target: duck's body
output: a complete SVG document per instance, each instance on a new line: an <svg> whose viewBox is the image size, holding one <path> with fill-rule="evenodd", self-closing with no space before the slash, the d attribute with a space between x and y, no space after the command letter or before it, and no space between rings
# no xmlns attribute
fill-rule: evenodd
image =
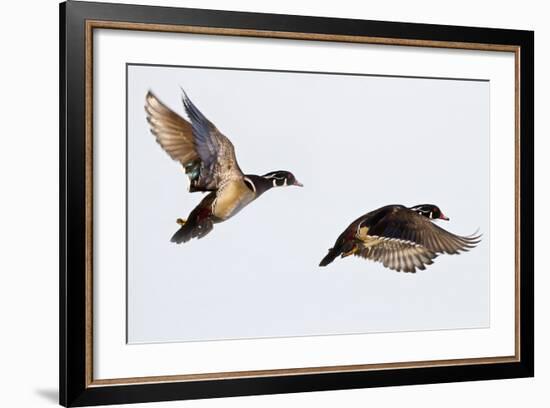
<svg viewBox="0 0 550 408"><path fill-rule="evenodd" d="M284 171L271 172L263 176L251 175L244 175L237 163L234 148L230 140L219 131L198 109L184 93L183 104L191 122L187 121L162 104L152 93L148 92L146 102L147 119L158 142L171 158L180 162L189 178L190 182L189 192L209 192L190 214L186 221L179 219L180 228L170 240L177 243L185 242L193 238L202 238L212 230L213 224L225 221L236 214L270 188L291 185L301 185L290 172Z"/></svg>
<svg viewBox="0 0 550 408"><path fill-rule="evenodd" d="M434 258L443 253L454 254L469 250L480 242L480 236L472 236L464 237L453 234L435 225L432 220L440 219L449 220L441 212L437 206L426 204L408 208L402 205L388 205L370 212L360 217L350 224L338 238L333 247L321 262L319 266L327 266L339 256L343 257L354 255L382 263L386 267L397 271L414 272L418 269L424 270L426 265L432 264Z"/></svg>
<svg viewBox="0 0 550 408"><path fill-rule="evenodd" d="M214 194L215 198L212 204L212 214L220 220L226 220L239 212L243 208L260 196L256 194L241 180L233 180L221 186Z"/></svg>
<svg viewBox="0 0 550 408"><path fill-rule="evenodd" d="M260 176L252 175L246 175L243 183L238 180L229 182L217 190L206 195L190 214L185 222L179 221L181 227L174 235L171 240L176 243L185 242L192 238L200 238L204 236L212 230L214 224L222 222L227 220L235 215L266 191L274 186Z"/></svg>

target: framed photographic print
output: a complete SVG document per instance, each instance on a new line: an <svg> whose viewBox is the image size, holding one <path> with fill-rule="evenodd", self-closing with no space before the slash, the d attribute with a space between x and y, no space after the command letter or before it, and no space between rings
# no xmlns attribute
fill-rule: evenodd
<svg viewBox="0 0 550 408"><path fill-rule="evenodd" d="M533 296L533 111L533 32L509 30L95 3L71 1L61 4L60 143L61 222L60 263L60 403L66 406L77 406L521 377L534 375Z"/></svg>

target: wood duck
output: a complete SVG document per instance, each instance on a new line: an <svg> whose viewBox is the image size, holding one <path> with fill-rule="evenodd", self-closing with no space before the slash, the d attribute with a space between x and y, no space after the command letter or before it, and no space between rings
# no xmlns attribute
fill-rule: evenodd
<svg viewBox="0 0 550 408"><path fill-rule="evenodd" d="M423 204L408 208L402 205L388 205L370 212L353 221L337 239L334 246L322 260L319 266L326 266L335 260L339 255L343 258L350 255L356 255L376 262L380 262L386 267L397 271L416 272L416 268L424 270L426 265L430 265L439 254L458 254L462 251L467 251L477 245L481 240L481 235L461 236L455 235L435 225L432 221L437 220L449 220L436 205L428 204Z"/></svg>
<svg viewBox="0 0 550 408"><path fill-rule="evenodd" d="M170 240L176 243L186 242L193 238L202 238L213 229L213 224L227 220L268 190L274 187L293 186L302 186L290 171L273 171L261 176L243 174L237 162L234 147L230 140L217 129L197 108L183 90L183 104L190 122L181 117L163 104L150 90L147 94L145 108L149 125L156 140L172 159L180 162L190 181L189 192L209 192L191 212L186 220L178 219L179 229Z"/></svg>

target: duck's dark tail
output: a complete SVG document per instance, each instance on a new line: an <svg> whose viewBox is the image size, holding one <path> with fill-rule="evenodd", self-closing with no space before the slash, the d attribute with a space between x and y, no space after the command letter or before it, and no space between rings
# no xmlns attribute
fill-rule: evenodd
<svg viewBox="0 0 550 408"><path fill-rule="evenodd" d="M207 235L213 228L213 223L211 219L207 218L198 222L194 219L189 220L182 225L176 233L172 236L171 241L178 244L186 242L193 238L197 238L199 239Z"/></svg>
<svg viewBox="0 0 550 408"><path fill-rule="evenodd" d="M334 247L336 248L330 248L328 253L321 261L319 265L319 266L323 267L326 266L331 263L342 253L341 248L340 248Z"/></svg>

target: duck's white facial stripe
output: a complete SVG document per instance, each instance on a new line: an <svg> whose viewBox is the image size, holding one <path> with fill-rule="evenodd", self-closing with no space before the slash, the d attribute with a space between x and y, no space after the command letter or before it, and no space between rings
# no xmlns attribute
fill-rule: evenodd
<svg viewBox="0 0 550 408"><path fill-rule="evenodd" d="M272 181L273 187L278 187L287 186L287 178L282 178L274 176L268 178L272 178ZM283 183L281 184L277 183L280 182L282 179Z"/></svg>
<svg viewBox="0 0 550 408"><path fill-rule="evenodd" d="M248 177L244 177L245 182L251 187L254 193L256 193L256 188L254 184Z"/></svg>
<svg viewBox="0 0 550 408"><path fill-rule="evenodd" d="M417 212L418 214L426 217L430 219L434 219L433 212L434 211L430 211L428 214L426 210L418 210Z"/></svg>

